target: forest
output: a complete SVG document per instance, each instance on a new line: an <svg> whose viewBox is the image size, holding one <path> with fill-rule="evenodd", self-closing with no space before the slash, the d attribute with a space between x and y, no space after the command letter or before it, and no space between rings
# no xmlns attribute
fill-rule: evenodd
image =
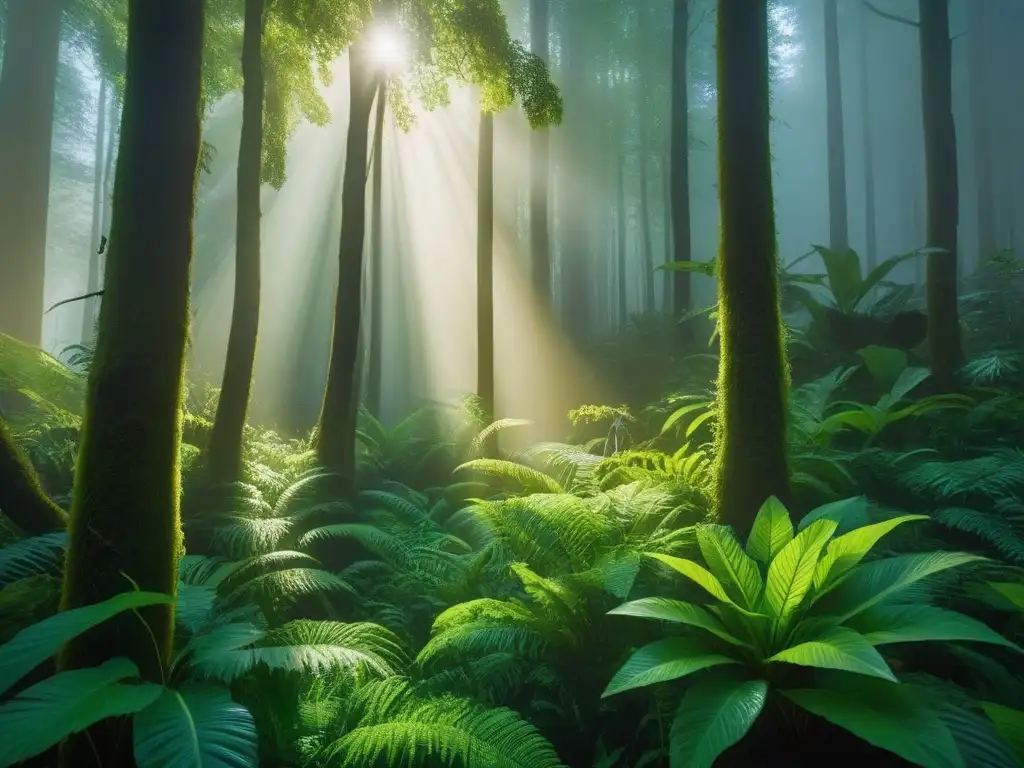
<svg viewBox="0 0 1024 768"><path fill-rule="evenodd" d="M1019 76L1024 0L0 0L0 765L39 768L725 768L842 760L883 767L1024 768L1024 260L1024 81Z"/></svg>

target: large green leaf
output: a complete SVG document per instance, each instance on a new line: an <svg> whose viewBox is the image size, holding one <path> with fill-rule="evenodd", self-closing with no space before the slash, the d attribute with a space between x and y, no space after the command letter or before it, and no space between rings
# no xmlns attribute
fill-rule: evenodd
<svg viewBox="0 0 1024 768"><path fill-rule="evenodd" d="M601 696L605 697L628 690L680 678L706 668L726 664L737 664L736 660L710 650L696 639L679 637L656 641L637 650L616 673Z"/></svg>
<svg viewBox="0 0 1024 768"><path fill-rule="evenodd" d="M768 684L763 680L747 681L723 679L701 682L689 689L683 697L677 710L670 733L670 768L711 768L721 753L741 740L759 716L767 698Z"/></svg>
<svg viewBox="0 0 1024 768"><path fill-rule="evenodd" d="M1024 765L1024 711L1019 710L993 703L984 702L982 706L986 714L992 722L997 732L1005 741L1019 761Z"/></svg>
<svg viewBox="0 0 1024 768"><path fill-rule="evenodd" d="M134 718L134 755L139 768L255 768L258 764L258 740L254 719L246 708L232 701L228 689L215 686L192 684L177 690L165 689L159 698Z"/></svg>
<svg viewBox="0 0 1024 768"><path fill-rule="evenodd" d="M776 497L772 496L764 502L755 518L746 546L747 554L759 562L767 566L781 550L785 546L792 540L794 533L793 527L788 510Z"/></svg>
<svg viewBox="0 0 1024 768"><path fill-rule="evenodd" d="M648 553L648 556L658 560L690 579L706 591L713 597L720 601L731 605L735 605L734 601L730 598L720 581L709 571L691 560L658 553Z"/></svg>
<svg viewBox="0 0 1024 768"><path fill-rule="evenodd" d="M1022 652L1021 648L980 622L963 614L924 604L878 605L852 618L849 623L873 645L907 642L940 641L971 641L1000 645Z"/></svg>
<svg viewBox="0 0 1024 768"><path fill-rule="evenodd" d="M1024 584L1011 582L989 582L989 586L991 587L1008 600L1016 607L1024 611Z"/></svg>
<svg viewBox="0 0 1024 768"><path fill-rule="evenodd" d="M0 707L0 768L15 765L54 746L70 734L81 731L106 718L133 714L150 705L161 694L161 686L146 683L131 685L119 681L139 675L136 667L129 659L113 658L97 667L62 672L27 689Z"/></svg>
<svg viewBox="0 0 1024 768"><path fill-rule="evenodd" d="M822 519L813 523L794 537L792 541L783 548L769 566L766 579L765 600L775 620L778 635L786 629L811 587L814 573L821 551L837 527L836 520Z"/></svg>
<svg viewBox="0 0 1024 768"><path fill-rule="evenodd" d="M949 730L934 711L899 684L863 677L826 689L810 689L783 691L784 695L803 708L849 731L858 737L880 748L894 753L914 764L927 768L966 768Z"/></svg>
<svg viewBox="0 0 1024 768"><path fill-rule="evenodd" d="M696 530L697 541L702 554L712 574L716 575L736 603L748 610L754 610L760 598L762 586L761 576L756 562L744 552L730 528L719 525L699 525Z"/></svg>
<svg viewBox="0 0 1024 768"><path fill-rule="evenodd" d="M881 538L902 523L911 521L928 519L927 515L904 515L874 524L861 527L837 537L830 542L824 555L816 566L813 583L816 593L820 595L839 582L841 578L858 564Z"/></svg>
<svg viewBox="0 0 1024 768"><path fill-rule="evenodd" d="M895 677L885 661L871 644L855 631L841 626L833 626L826 629L812 639L799 643L776 654L767 660L774 662L783 662L819 668L841 670L880 678L896 682Z"/></svg>
<svg viewBox="0 0 1024 768"><path fill-rule="evenodd" d="M862 275L859 257L856 252L848 248L837 249L833 250L819 245L813 245L814 250L819 254L825 267L828 278L828 285L838 309L845 313L853 313L861 295Z"/></svg>
<svg viewBox="0 0 1024 768"><path fill-rule="evenodd" d="M703 607L681 601L663 597L648 597L626 603L608 611L609 615L621 615L661 620L683 624L703 629L731 644L741 646L748 644L730 633L723 623Z"/></svg>
<svg viewBox="0 0 1024 768"><path fill-rule="evenodd" d="M103 602L58 613L24 629L0 648L0 695L4 694L14 683L56 652L66 642L124 611L173 602L173 597L158 593L132 591L120 594Z"/></svg>
<svg viewBox="0 0 1024 768"><path fill-rule="evenodd" d="M801 532L813 523L823 519L834 520L837 524L835 534L840 535L865 525L869 522L867 497L858 496L827 503L812 510L802 517L796 529ZM844 414L835 414L839 416Z"/></svg>
<svg viewBox="0 0 1024 768"><path fill-rule="evenodd" d="M965 553L938 551L940 552L910 554L886 558L858 566L843 582L815 603L815 611L829 614L838 621L842 622L893 596L922 579L948 569L972 562L982 561L986 558Z"/></svg>

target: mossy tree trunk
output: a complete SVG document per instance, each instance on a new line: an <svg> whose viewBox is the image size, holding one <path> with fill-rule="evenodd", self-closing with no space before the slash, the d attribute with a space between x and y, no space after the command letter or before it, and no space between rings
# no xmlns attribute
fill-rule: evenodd
<svg viewBox="0 0 1024 768"><path fill-rule="evenodd" d="M0 81L0 243L0 331L30 344L41 346L52 139L56 80L59 54L62 0L8 0L5 43Z"/></svg>
<svg viewBox="0 0 1024 768"><path fill-rule="evenodd" d="M477 392L487 422L495 420L494 329L493 257L494 205L494 114L489 112L481 112L479 118L478 174L477 189ZM486 454L494 455L497 441L490 439L484 447Z"/></svg>
<svg viewBox="0 0 1024 768"><path fill-rule="evenodd" d="M383 350L383 293L382 200L383 168L383 138L387 101L387 81L381 80L378 86L375 109L372 178L372 194L370 220L370 270L371 312L366 401L366 408L377 417L381 417Z"/></svg>
<svg viewBox="0 0 1024 768"><path fill-rule="evenodd" d="M689 43L689 4L692 0L674 0L672 47L672 62L670 181L672 249L668 260L691 262L691 224L689 182L688 74L687 59ZM676 271L665 277L672 280L672 304L670 311L679 317L690 310L691 286L690 274L685 271ZM691 324L680 324L681 342L685 342Z"/></svg>
<svg viewBox="0 0 1024 768"><path fill-rule="evenodd" d="M364 42L358 42L349 48L350 106L342 196L342 220L339 244L339 269L330 364L319 424L317 452L321 465L337 473L341 479L341 491L347 493L355 487L355 440L358 388L358 366L366 205L365 187L370 115L379 77L372 65Z"/></svg>
<svg viewBox="0 0 1024 768"><path fill-rule="evenodd" d="M828 172L828 184L830 227L830 249L844 252L849 246L847 189L843 111L839 44L837 0L825 0L824 5L825 28L824 32L825 54Z"/></svg>
<svg viewBox="0 0 1024 768"><path fill-rule="evenodd" d="M549 306L552 295L549 210L550 147L550 130L545 127L531 131L530 212L530 241L534 294L543 307ZM550 7L549 0L530 0L530 26L531 50L547 64L549 60L549 41Z"/></svg>
<svg viewBox="0 0 1024 768"><path fill-rule="evenodd" d="M204 17L204 0L176 0L172 3L130 0L125 93L112 225L95 357L89 377L82 439L76 472L62 608L70 609L98 602L133 588L170 594L175 592L180 551L179 476L182 401L196 186L199 163L202 107L201 88ZM136 663L144 680L161 681L172 650L173 607L161 606L124 614L67 644L58 661L62 670L94 666L112 657L127 657ZM69 739L62 747L62 764L75 768L132 765L130 721L116 718Z"/></svg>
<svg viewBox="0 0 1024 768"><path fill-rule="evenodd" d="M732 526L744 538L760 506L770 494L785 498L789 488L786 449L786 414L788 378L779 305L769 135L769 80L767 0L718 0L717 62L721 239L718 282L720 345L720 366L718 382L718 417L720 422L716 464L716 508L721 521Z"/></svg>
<svg viewBox="0 0 1024 768"><path fill-rule="evenodd" d="M921 81L927 189L927 222L926 245L943 251L928 254L926 279L929 351L932 372L938 387L946 389L954 386L958 368L963 364L957 301L957 265L959 197L956 137L952 103L952 47L949 32L949 15L948 0L919 0L919 28L921 59Z"/></svg>
<svg viewBox="0 0 1024 768"><path fill-rule="evenodd" d="M4 420L0 416L0 511L28 535L38 535L65 528L68 520L65 512L52 502L41 486L37 475L30 461L18 447Z"/></svg>
<svg viewBox="0 0 1024 768"><path fill-rule="evenodd" d="M210 438L208 453L210 480L217 484L238 481L243 471L243 436L250 395L258 335L261 282L261 260L260 207L264 90L262 58L262 41L265 0L246 0L242 53L243 89L243 108L237 177L235 281L232 316L221 392Z"/></svg>

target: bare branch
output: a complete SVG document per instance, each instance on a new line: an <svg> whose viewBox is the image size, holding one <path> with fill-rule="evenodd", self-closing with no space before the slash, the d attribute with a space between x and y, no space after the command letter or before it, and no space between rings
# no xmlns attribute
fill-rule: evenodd
<svg viewBox="0 0 1024 768"><path fill-rule="evenodd" d="M914 27L919 27L919 22L900 16L900 15L887 12L880 9L868 0L864 0L865 7L880 17Z"/></svg>

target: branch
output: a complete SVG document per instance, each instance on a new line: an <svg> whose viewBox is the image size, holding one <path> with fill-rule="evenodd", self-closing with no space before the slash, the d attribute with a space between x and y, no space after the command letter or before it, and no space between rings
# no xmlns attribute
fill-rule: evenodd
<svg viewBox="0 0 1024 768"><path fill-rule="evenodd" d="M92 292L83 295L60 301L51 306L44 314L47 314L54 309L60 306L70 303L95 297L103 296L104 292L102 289L98 291Z"/></svg>
<svg viewBox="0 0 1024 768"><path fill-rule="evenodd" d="M918 22L898 15L883 11L868 0L864 0L865 7L880 17L914 27L920 27Z"/></svg>

